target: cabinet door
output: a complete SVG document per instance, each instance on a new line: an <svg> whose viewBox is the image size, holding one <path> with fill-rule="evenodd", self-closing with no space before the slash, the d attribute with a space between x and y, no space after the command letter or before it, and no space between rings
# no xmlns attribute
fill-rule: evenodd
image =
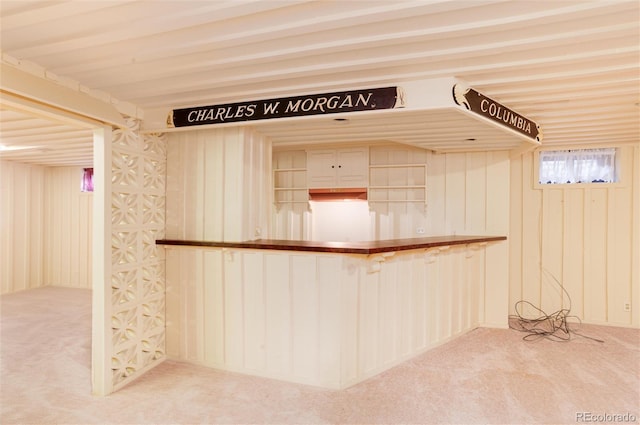
<svg viewBox="0 0 640 425"><path fill-rule="evenodd" d="M361 187L366 187L368 180L368 148L347 148L343 149L311 150L307 152L307 165L308 187L313 188Z"/></svg>
<svg viewBox="0 0 640 425"><path fill-rule="evenodd" d="M353 149L345 149L337 150L336 154L337 170L337 174L336 187L368 187L368 181L369 168L368 157L368 148L355 148Z"/></svg>
<svg viewBox="0 0 640 425"><path fill-rule="evenodd" d="M307 166L308 188L320 188L335 187L336 183L337 170L336 163L336 150L312 150L307 152Z"/></svg>

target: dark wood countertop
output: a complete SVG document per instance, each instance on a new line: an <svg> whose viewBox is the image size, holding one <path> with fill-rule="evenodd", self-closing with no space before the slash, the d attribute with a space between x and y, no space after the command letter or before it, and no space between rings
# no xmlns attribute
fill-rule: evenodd
<svg viewBox="0 0 640 425"><path fill-rule="evenodd" d="M454 235L452 236L437 236L418 238L394 239L386 240L355 242L322 242L264 239L241 242L223 242L188 240L156 240L157 245L228 248L262 249L269 250L306 251L333 253L360 254L367 255L388 252L392 252L416 249L423 249L436 247L490 242L506 240L506 236L474 236Z"/></svg>

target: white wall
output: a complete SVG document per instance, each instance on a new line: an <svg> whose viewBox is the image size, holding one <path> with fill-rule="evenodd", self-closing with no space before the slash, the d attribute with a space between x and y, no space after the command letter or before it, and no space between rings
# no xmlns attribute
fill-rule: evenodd
<svg viewBox="0 0 640 425"><path fill-rule="evenodd" d="M27 289L40 287L45 285L44 274L44 215L46 211L44 201L44 190L47 171L45 167L6 161L0 161L0 266L1 294L9 293Z"/></svg>
<svg viewBox="0 0 640 425"><path fill-rule="evenodd" d="M83 171L82 167L51 167L47 170L44 195L46 208L43 216L45 233L44 264L45 282L49 285L92 289L92 232L93 194L88 192L81 192L80 187Z"/></svg>
<svg viewBox="0 0 640 425"><path fill-rule="evenodd" d="M506 327L508 311L508 241L483 245L397 254L382 261L375 272L376 257L225 249L169 248L167 252L167 355L215 367L331 387L341 387L370 376L473 327L483 325ZM248 144L253 135L239 128L169 134L167 162L167 238L226 241L250 239L255 222L263 222L269 208L264 192L270 192L270 149L263 144ZM509 202L509 158L507 152L446 155L434 155L400 146L386 151L377 151L373 158L412 163L420 161L430 164L428 206L397 204L368 212L375 219L374 234L397 238L411 236L418 225L432 234L461 233L508 235ZM273 232L275 237L307 235L311 228L307 203L294 203L274 208ZM282 168L299 168L299 154L276 156ZM252 198L264 215L246 208L248 198ZM259 165L246 160L251 154L264 160ZM487 215L487 206L495 209Z"/></svg>
<svg viewBox="0 0 640 425"><path fill-rule="evenodd" d="M509 155L507 151L442 154L437 154L397 144L388 146L371 146L370 159L374 164L427 164L427 196L426 206L419 202L369 203L371 227L370 239L388 239L450 234L508 235L509 189ZM273 232L276 239L307 239L311 237L312 219L307 204L284 204L274 210ZM281 168L294 167L304 167L304 163L295 163L295 158L301 157L299 150L287 155L286 151L277 153L276 161ZM375 182L376 185L394 185L391 174L388 182ZM399 199L406 196L402 190L398 190ZM418 229L424 229L426 233L418 233Z"/></svg>
<svg viewBox="0 0 640 425"><path fill-rule="evenodd" d="M92 194L80 192L82 167L47 167L2 161L0 165L1 207L0 219L1 223L0 262L1 294L51 285L70 287L91 288Z"/></svg>
<svg viewBox="0 0 640 425"><path fill-rule="evenodd" d="M222 369L333 388L343 388L363 380L482 324L485 314L484 291L487 283L486 254L490 244L404 252L386 257L259 250L207 249L172 247L167 248L167 355L173 358Z"/></svg>
<svg viewBox="0 0 640 425"><path fill-rule="evenodd" d="M220 129L174 133L168 134L167 175L167 217L166 238L223 241L239 241L267 237L269 233L269 214L272 196L271 191L271 148L269 143L246 128L225 128Z"/></svg>
<svg viewBox="0 0 640 425"><path fill-rule="evenodd" d="M438 154L397 144L388 146L371 146L370 159L374 164L427 164L427 204L417 202L369 203L371 222L371 239L388 239L440 235L492 235L509 236L510 157L508 151ZM508 248L510 241L487 246L486 265L489 278L486 293L487 316L483 320L484 325L504 327L508 313ZM273 233L276 239L310 239L313 219L306 204L283 204L274 209ZM301 161L295 162L295 158L302 158L298 150L290 155L280 151L276 157L281 168L305 166ZM376 182L376 185L394 185L392 172L388 182ZM424 235L416 231L420 228L425 229ZM400 189L397 196L406 196Z"/></svg>
<svg viewBox="0 0 640 425"><path fill-rule="evenodd" d="M371 215L367 202L361 201L324 201L318 202L310 201L311 230L312 240L317 241L335 241L339 242L360 241L367 241L371 240Z"/></svg>
<svg viewBox="0 0 640 425"><path fill-rule="evenodd" d="M508 235L508 243L491 248L502 252L488 253L488 259L495 261L496 278L508 285L508 292L503 291L503 284L497 284L495 293L487 292L497 306L508 305L509 313L514 313L515 302L525 299L551 313L566 305L551 276L563 283L572 298L572 314L589 323L640 327L639 305L640 290L640 149L637 145L621 147L622 183L615 185L598 184L585 186L534 188L534 154L511 158L508 152L484 152L445 154L421 153L398 145L393 149L372 147L372 158L387 155L393 162L423 161L427 164L427 206L425 211L415 204L371 205L374 238L417 237L416 228L425 227L425 235L458 234L477 234ZM308 238L311 219L308 209L299 203L289 207L285 204L275 211L274 232L283 238L302 239ZM626 303L631 303L631 311L623 311ZM502 309L495 319L506 313Z"/></svg>
<svg viewBox="0 0 640 425"><path fill-rule="evenodd" d="M568 292L571 299L571 313L588 323L639 327L640 273L640 146L625 146L620 149L621 182L617 184L596 184L535 187L534 180L535 154L530 153L512 161L511 181L510 308L520 299L529 301L550 313L569 306L567 298L561 294L553 279L558 280ZM631 311L624 311L625 303L631 303Z"/></svg>

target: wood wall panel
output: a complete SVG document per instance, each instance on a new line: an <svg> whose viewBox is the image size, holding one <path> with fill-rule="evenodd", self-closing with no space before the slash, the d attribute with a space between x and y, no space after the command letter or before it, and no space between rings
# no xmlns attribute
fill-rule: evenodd
<svg viewBox="0 0 640 425"><path fill-rule="evenodd" d="M607 319L607 307L606 303L607 289L607 259L608 217L608 190L604 188L595 188L590 190L589 228L584 230L589 236L589 244L586 248L588 253L588 261L585 276L585 320L597 323L605 323Z"/></svg>
<svg viewBox="0 0 640 425"><path fill-rule="evenodd" d="M485 287L483 268L485 246L477 246L472 249L460 247L432 252L412 251L377 260L359 256L250 250L167 248L167 352L170 357L212 367L335 388L348 386L380 372L479 325L480 321L475 296L483 297L482 292L472 289Z"/></svg>
<svg viewBox="0 0 640 425"><path fill-rule="evenodd" d="M270 173L271 149L270 144L247 129L237 128L220 129L172 133L168 137L167 170L167 238L201 240L236 241L255 239L257 233L268 238L271 202L271 180Z"/></svg>
<svg viewBox="0 0 640 425"><path fill-rule="evenodd" d="M51 285L69 287L92 288L92 194L80 192L82 168L74 167L48 167L3 161L0 164L1 205L2 241L0 245L1 294Z"/></svg>
<svg viewBox="0 0 640 425"><path fill-rule="evenodd" d="M561 281L569 294L572 294L570 300L562 293L562 308L570 308L574 313L583 317L584 313L584 288L582 284L584 280L584 249L585 245L584 241L585 229L584 212L585 210L584 191L565 191L564 196L565 201L563 219L561 224L562 238L563 243L561 255L559 257L562 263L562 276Z"/></svg>
<svg viewBox="0 0 640 425"><path fill-rule="evenodd" d="M8 293L45 286L44 273L44 248L43 235L44 187L46 176L46 167L30 165L6 161L1 161L0 166L1 209L0 218L2 235L0 245L0 265L1 293Z"/></svg>
<svg viewBox="0 0 640 425"><path fill-rule="evenodd" d="M621 182L616 184L597 184L541 187L534 184L535 154L529 153L512 161L510 270L510 312L514 312L515 302L525 299L549 313L570 305L567 298L558 287L556 280L568 291L571 301L571 313L587 323L640 327L640 317L635 313L640 280L637 272L640 260L638 244L640 231L638 197L640 183L638 167L639 146L629 145L620 147ZM624 306L631 302L631 311L625 311Z"/></svg>
<svg viewBox="0 0 640 425"><path fill-rule="evenodd" d="M399 145L381 146L372 145L370 149L370 163L375 164L427 164L427 206L420 203L370 203L372 222L371 239L384 239L414 237L422 236L416 229L421 228L425 230L424 235L461 234L507 234L509 229L509 158L507 152L486 152L439 154ZM306 204L283 204L273 210L272 236L277 239L308 239L311 217ZM384 173L375 174L371 184L382 186L407 182L407 171L402 169L391 169ZM303 166L294 159L301 151L277 152L276 165L281 168ZM390 189L390 200L405 196L403 191Z"/></svg>
<svg viewBox="0 0 640 425"><path fill-rule="evenodd" d="M46 191L47 225L45 229L45 252L47 256L45 263L45 280L47 285L84 288L92 289L92 256L92 213L93 194L79 191L83 170L78 167L52 167L47 169Z"/></svg>
<svg viewBox="0 0 640 425"><path fill-rule="evenodd" d="M292 291L290 280L289 262L286 256L267 253L265 257L265 290L264 294L266 310L269 314L265 324L265 335L267 347L266 354L266 368L273 371L278 376L284 376L289 370L292 360L292 346L291 342L292 328L292 317L293 313L290 307L291 303Z"/></svg>

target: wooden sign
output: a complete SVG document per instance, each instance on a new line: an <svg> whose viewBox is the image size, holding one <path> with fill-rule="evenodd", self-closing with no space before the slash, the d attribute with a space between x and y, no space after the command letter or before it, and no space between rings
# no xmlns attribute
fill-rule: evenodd
<svg viewBox="0 0 640 425"><path fill-rule="evenodd" d="M466 88L456 83L453 88L453 94L455 102L459 105L463 105L469 110L473 112L521 133L537 142L541 142L541 134L539 126L533 121L519 114L514 111L471 88Z"/></svg>
<svg viewBox="0 0 640 425"><path fill-rule="evenodd" d="M361 90L357 90L271 99L246 102L196 107L173 110L168 119L167 126L172 127L180 127L226 123L315 115L398 108L404 106L404 97L399 87L387 87Z"/></svg>

